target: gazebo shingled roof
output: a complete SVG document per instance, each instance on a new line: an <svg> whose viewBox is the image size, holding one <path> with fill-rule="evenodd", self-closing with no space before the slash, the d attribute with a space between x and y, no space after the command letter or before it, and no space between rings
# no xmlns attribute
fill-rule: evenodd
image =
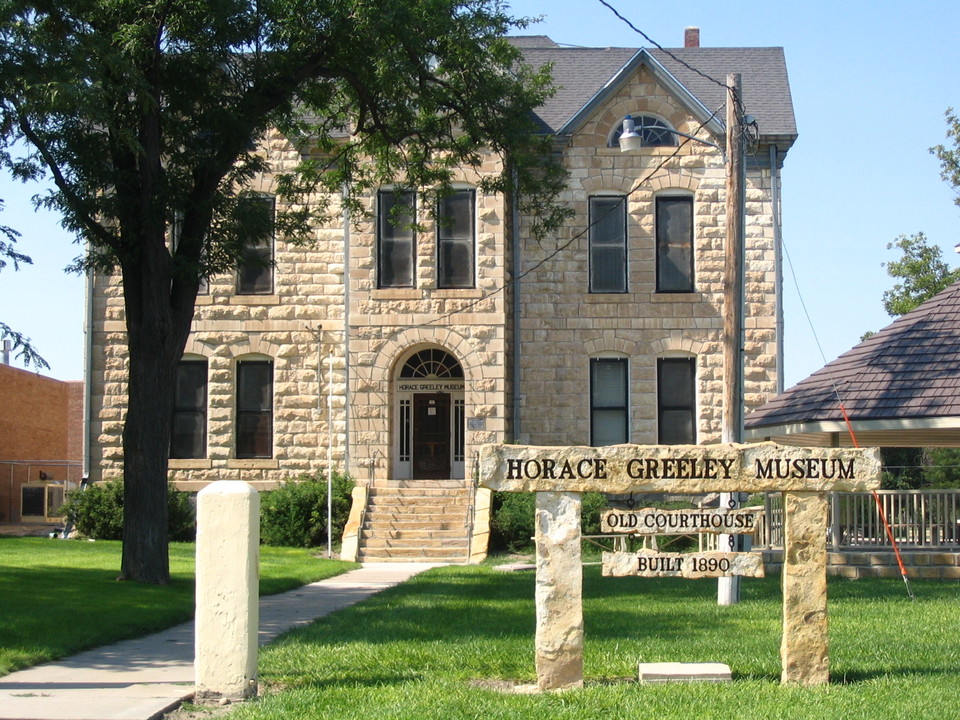
<svg viewBox="0 0 960 720"><path fill-rule="evenodd" d="M745 438L749 441L771 439L785 444L817 446L851 446L852 442L840 408L841 397L860 446L920 447L927 446L960 446L960 283L956 283L845 353L838 358L747 416Z"/></svg>

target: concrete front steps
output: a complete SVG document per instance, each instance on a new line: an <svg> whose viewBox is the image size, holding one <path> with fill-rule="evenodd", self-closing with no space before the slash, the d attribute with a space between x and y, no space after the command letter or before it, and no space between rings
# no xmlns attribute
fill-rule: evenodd
<svg viewBox="0 0 960 720"><path fill-rule="evenodd" d="M900 578L901 574L894 552L890 549L830 551L827 554L827 574L854 579L871 577ZM901 549L901 554L908 578L926 578L946 580L960 580L960 552L940 551L932 549ZM782 566L782 551L777 549L769 550L763 550L765 567L770 571L779 572Z"/></svg>
<svg viewBox="0 0 960 720"><path fill-rule="evenodd" d="M470 557L471 491L465 480L405 480L376 483L369 489L367 504L359 535L359 561L364 562L432 562L467 563Z"/></svg>

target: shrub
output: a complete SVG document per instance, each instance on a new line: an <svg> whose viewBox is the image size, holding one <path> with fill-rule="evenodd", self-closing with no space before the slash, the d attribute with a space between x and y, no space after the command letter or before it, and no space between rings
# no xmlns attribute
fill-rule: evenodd
<svg viewBox="0 0 960 720"><path fill-rule="evenodd" d="M493 497L490 522L491 530L490 551L520 552L532 549L533 545L535 510L535 493L496 492ZM581 500L581 532L586 535L600 533L600 512L609 505L604 493L582 493Z"/></svg>
<svg viewBox="0 0 960 720"><path fill-rule="evenodd" d="M261 542L268 546L315 547L325 545L327 534L327 483L325 471L312 475L304 475L296 479L286 481L277 489L261 493ZM349 477L336 472L333 474L332 515L332 535L338 540L341 536L350 511L351 493L354 483Z"/></svg>
<svg viewBox="0 0 960 720"><path fill-rule="evenodd" d="M71 492L60 511L81 535L100 540L121 540L123 525L123 480L119 478L89 485L84 489ZM196 531L195 509L189 494L175 490L172 485L168 485L168 510L169 536L171 541L193 541Z"/></svg>

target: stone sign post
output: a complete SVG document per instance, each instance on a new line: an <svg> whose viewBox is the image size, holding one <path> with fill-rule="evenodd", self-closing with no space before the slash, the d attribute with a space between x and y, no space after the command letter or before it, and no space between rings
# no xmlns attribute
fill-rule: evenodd
<svg viewBox="0 0 960 720"><path fill-rule="evenodd" d="M826 592L827 491L867 491L879 488L880 464L878 449L800 448L761 443L754 445L665 446L549 447L490 445L481 448L479 485L493 490L537 493L536 661L539 690L551 690L583 684L583 637L580 544L579 493L592 491L614 494L654 492L684 493L782 491L786 516L783 574L783 638L781 646L782 683L822 684L829 681ZM629 574L636 574L643 555L620 553L628 558ZM663 571L684 572L675 560L663 559ZM721 557L716 557L716 567L704 566L703 570L723 574ZM734 559L728 558L727 574L733 574ZM717 555L750 557L741 553L718 553ZM739 574L752 574L750 568L739 568ZM616 563L611 559L611 575Z"/></svg>

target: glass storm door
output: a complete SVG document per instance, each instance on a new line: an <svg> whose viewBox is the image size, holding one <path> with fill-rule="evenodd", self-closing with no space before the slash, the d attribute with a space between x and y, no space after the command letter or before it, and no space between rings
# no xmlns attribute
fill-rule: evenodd
<svg viewBox="0 0 960 720"><path fill-rule="evenodd" d="M438 479L449 478L451 473L451 446L450 395L446 393L414 394L413 451L413 477L419 479Z"/></svg>

